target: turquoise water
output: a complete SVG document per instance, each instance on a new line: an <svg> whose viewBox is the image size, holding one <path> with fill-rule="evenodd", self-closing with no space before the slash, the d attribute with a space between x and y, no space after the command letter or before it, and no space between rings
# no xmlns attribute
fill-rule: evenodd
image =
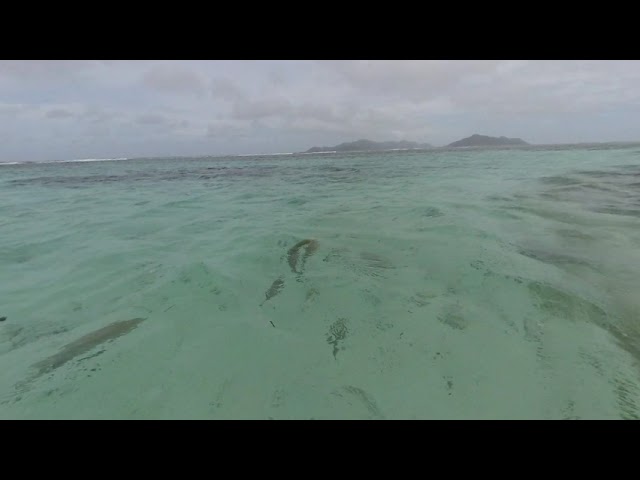
<svg viewBox="0 0 640 480"><path fill-rule="evenodd" d="M0 318L0 418L396 419L523 418L640 418L640 146L597 148L543 148L193 159L143 159L101 162L0 165ZM293 250L303 239L316 240Z"/></svg>

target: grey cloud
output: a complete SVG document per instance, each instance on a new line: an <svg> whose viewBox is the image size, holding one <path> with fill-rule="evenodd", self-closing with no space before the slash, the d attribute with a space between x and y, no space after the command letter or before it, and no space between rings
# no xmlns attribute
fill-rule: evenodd
<svg viewBox="0 0 640 480"><path fill-rule="evenodd" d="M165 134L186 134L190 133L188 129L190 125L190 121L156 113L146 113L136 116L132 123L140 127L162 132Z"/></svg>
<svg viewBox="0 0 640 480"><path fill-rule="evenodd" d="M334 133L341 133L345 135L363 135L402 136L402 129L411 132L431 130L425 127L425 123L418 118L421 113L425 111L429 104L423 105L410 102L400 102L392 105L372 106L361 106L347 105L337 106L321 103L306 103L300 106L289 109L280 113L281 127L295 131Z"/></svg>
<svg viewBox="0 0 640 480"><path fill-rule="evenodd" d="M340 75L355 89L372 93L403 97L414 99L428 99L444 91L465 77L493 72L499 64L494 61L411 61L388 60L390 61L342 61L322 62L323 65L331 69Z"/></svg>
<svg viewBox="0 0 640 480"><path fill-rule="evenodd" d="M75 117L78 114L74 111L77 109L77 105L65 104L56 105L49 104L0 104L0 115L4 115L25 120L29 119L33 122L43 118L48 119L59 119Z"/></svg>
<svg viewBox="0 0 640 480"><path fill-rule="evenodd" d="M302 132L315 133L352 134L358 134L364 130L358 128L357 125L328 122L309 117L301 117L303 118L288 119L283 126L288 130L294 132L298 131Z"/></svg>
<svg viewBox="0 0 640 480"><path fill-rule="evenodd" d="M97 61L75 60L0 60L0 76L31 80L46 80L56 76L69 75L80 71L84 71L96 65Z"/></svg>
<svg viewBox="0 0 640 480"><path fill-rule="evenodd" d="M549 61L539 62L519 62L512 69L501 69L495 75L465 79L450 91L450 96L460 112L472 110L505 114L540 114L593 112L627 104L637 103L640 99L640 72L637 67L631 69L629 64L621 64L613 62Z"/></svg>
<svg viewBox="0 0 640 480"><path fill-rule="evenodd" d="M378 102L389 97L388 103L401 99L420 103L435 102L441 105L448 104L450 112L463 114L467 109L480 109L487 113L540 113L592 111L615 104L639 102L640 94L640 64L636 62L604 61L359 61L336 61L332 62L319 62L322 66L342 77L350 86L354 94L379 96Z"/></svg>
<svg viewBox="0 0 640 480"><path fill-rule="evenodd" d="M279 97L252 101L244 100L235 102L232 109L232 114L233 118L246 120L257 119L265 117L287 115L292 109L292 105L287 99Z"/></svg>
<svg viewBox="0 0 640 480"><path fill-rule="evenodd" d="M338 108L327 104L320 104L304 103L293 110L295 117L310 118L326 122L338 122L342 121L346 118L350 117L352 113L343 108L340 112Z"/></svg>
<svg viewBox="0 0 640 480"><path fill-rule="evenodd" d="M270 71L267 78L270 84L271 84L278 87L286 85L286 78L284 74L281 70L278 69Z"/></svg>
<svg viewBox="0 0 640 480"><path fill-rule="evenodd" d="M88 106L80 116L94 123L103 123L115 120L123 117L123 114L119 112L113 110L109 110L94 106Z"/></svg>
<svg viewBox="0 0 640 480"><path fill-rule="evenodd" d="M26 111L29 109L29 106L24 104L0 104L0 115L16 115Z"/></svg>
<svg viewBox="0 0 640 480"><path fill-rule="evenodd" d="M234 138L247 136L247 126L243 126L233 122L221 121L212 121L207 125L206 134L207 137L226 139L230 137Z"/></svg>
<svg viewBox="0 0 640 480"><path fill-rule="evenodd" d="M172 65L164 64L155 66L146 71L142 80L144 85L157 90L184 94L203 95L206 91L206 84L204 79L199 74L188 69Z"/></svg>
<svg viewBox="0 0 640 480"><path fill-rule="evenodd" d="M136 119L136 123L144 125L159 125L168 123L168 119L165 116L157 114L141 114Z"/></svg>
<svg viewBox="0 0 640 480"><path fill-rule="evenodd" d="M68 110L59 108L55 108L50 110L49 110L45 113L46 118L55 119L68 118L73 117L76 115L74 113Z"/></svg>
<svg viewBox="0 0 640 480"><path fill-rule="evenodd" d="M211 92L213 97L229 101L240 101L246 97L245 93L233 81L228 78L214 78L211 82Z"/></svg>

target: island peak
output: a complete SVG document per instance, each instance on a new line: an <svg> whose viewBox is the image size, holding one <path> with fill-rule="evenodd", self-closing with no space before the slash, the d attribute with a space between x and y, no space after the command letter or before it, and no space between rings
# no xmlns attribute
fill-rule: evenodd
<svg viewBox="0 0 640 480"><path fill-rule="evenodd" d="M477 134L474 134L469 137L464 138L448 145L448 147L464 147L487 146L497 146L530 145L520 138L509 138L504 136L494 137Z"/></svg>
<svg viewBox="0 0 640 480"><path fill-rule="evenodd" d="M420 143L409 141L397 141L377 142L365 139L360 139L356 141L343 143L332 147L313 147L305 152L304 153L340 152L373 151L384 151L400 149L424 149L433 148L432 145L425 143Z"/></svg>

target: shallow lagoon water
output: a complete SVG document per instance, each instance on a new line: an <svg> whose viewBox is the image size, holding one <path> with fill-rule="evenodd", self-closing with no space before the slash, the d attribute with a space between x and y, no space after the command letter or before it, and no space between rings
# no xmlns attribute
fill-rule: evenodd
<svg viewBox="0 0 640 480"><path fill-rule="evenodd" d="M393 419L507 419L640 418L640 157L640 146L604 146L374 153L226 158L173 158L99 162L0 165L0 316L8 317L0 325L0 418ZM291 248L303 239L317 240L317 248L290 255Z"/></svg>

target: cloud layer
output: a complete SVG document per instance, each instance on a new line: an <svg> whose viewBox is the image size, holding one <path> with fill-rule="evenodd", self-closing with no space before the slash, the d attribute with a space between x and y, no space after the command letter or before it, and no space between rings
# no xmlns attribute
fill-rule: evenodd
<svg viewBox="0 0 640 480"><path fill-rule="evenodd" d="M176 155L210 155L299 151L315 145L330 145L362 138L377 140L410 140L442 145L474 133L520 137L532 143L560 143L594 141L640 141L640 61L470 61L0 61L0 161L12 161Z"/></svg>

